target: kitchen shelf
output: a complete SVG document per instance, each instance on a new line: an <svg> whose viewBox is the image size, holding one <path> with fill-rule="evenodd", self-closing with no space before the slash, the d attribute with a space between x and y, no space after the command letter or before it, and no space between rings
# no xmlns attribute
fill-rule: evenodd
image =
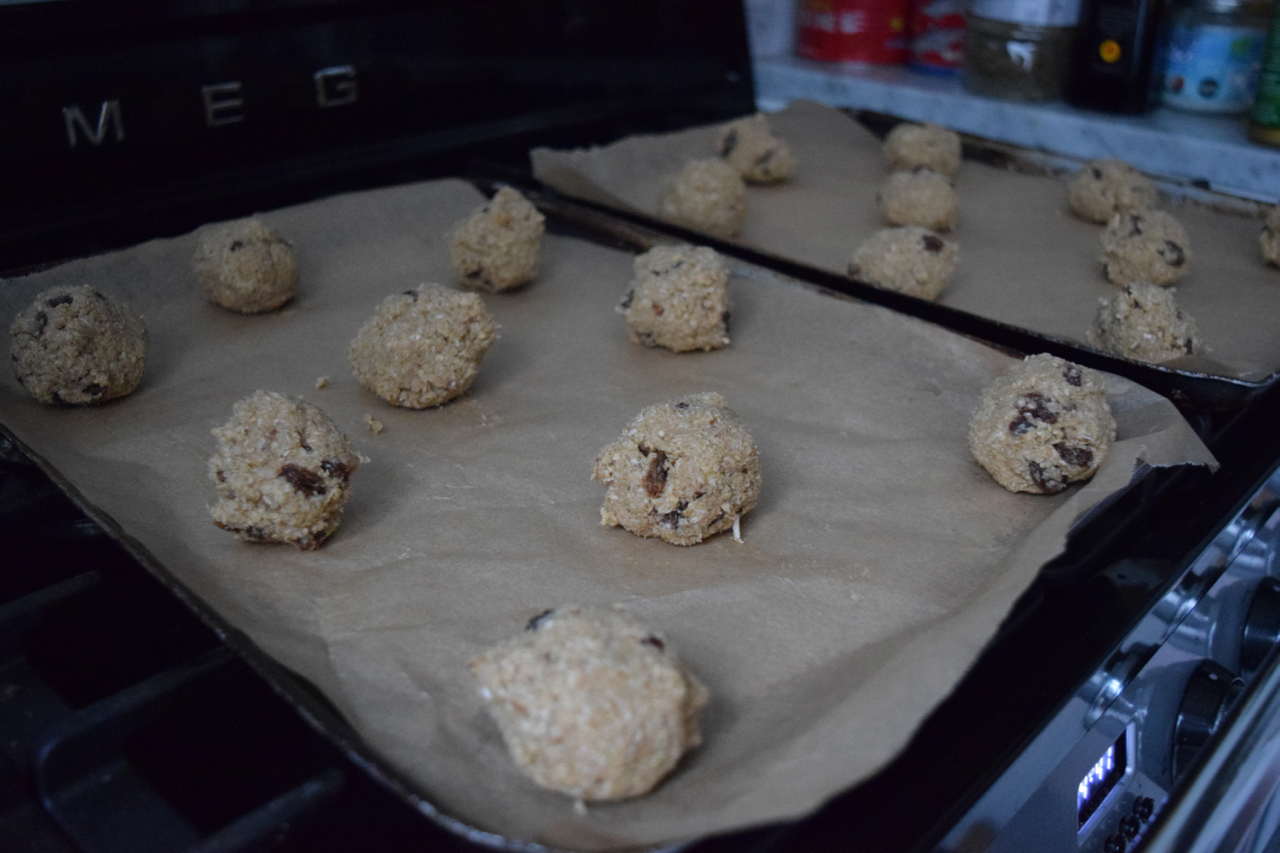
<svg viewBox="0 0 1280 853"><path fill-rule="evenodd" d="M1060 156L1081 159L1112 157L1123 158L1148 174L1228 194L1270 202L1280 201L1280 150L1258 145L1246 139L1245 118L1196 114L1161 108L1141 116L1120 116L1074 109L1062 103L1032 104L1002 101L978 96L965 91L957 77L902 68L820 63L783 56L754 58L758 102L762 110L776 109L795 99L806 99L841 107L865 110L917 121L928 120L970 134Z"/></svg>

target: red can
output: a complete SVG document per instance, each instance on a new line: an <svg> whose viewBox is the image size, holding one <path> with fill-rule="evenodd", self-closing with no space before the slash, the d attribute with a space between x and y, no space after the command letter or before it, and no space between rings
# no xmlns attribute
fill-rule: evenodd
<svg viewBox="0 0 1280 853"><path fill-rule="evenodd" d="M965 28L965 13L969 5L968 0L912 0L911 27L911 65L926 69L957 74L962 64Z"/></svg>
<svg viewBox="0 0 1280 853"><path fill-rule="evenodd" d="M797 10L797 54L805 58L823 61L842 61L886 65L905 63L909 55L907 24L911 0L801 0Z"/></svg>

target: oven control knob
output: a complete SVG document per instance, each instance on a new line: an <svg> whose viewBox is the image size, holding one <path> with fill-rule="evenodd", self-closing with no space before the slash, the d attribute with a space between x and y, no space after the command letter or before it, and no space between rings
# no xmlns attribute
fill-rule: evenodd
<svg viewBox="0 0 1280 853"><path fill-rule="evenodd" d="M1123 817L1119 823L1119 831L1125 838L1131 841L1137 836L1142 824L1135 815L1130 814Z"/></svg>
<svg viewBox="0 0 1280 853"><path fill-rule="evenodd" d="M1104 853L1124 853L1127 846L1127 841L1122 835L1113 833L1105 838L1103 844L1103 849Z"/></svg>
<svg viewBox="0 0 1280 853"><path fill-rule="evenodd" d="M1150 796L1140 796L1134 801L1133 808L1133 814L1137 817L1140 822L1145 823L1150 820L1154 813L1155 802Z"/></svg>
<svg viewBox="0 0 1280 853"><path fill-rule="evenodd" d="M1206 659L1201 661L1192 674L1185 689L1175 721L1171 771L1175 782L1179 781L1203 747L1220 724L1244 686L1243 680L1212 660Z"/></svg>
<svg viewBox="0 0 1280 853"><path fill-rule="evenodd" d="M1245 620L1240 649L1240 669L1243 676L1247 677L1257 670L1267 655L1280 641L1280 580L1268 577L1262 580L1253 593Z"/></svg>

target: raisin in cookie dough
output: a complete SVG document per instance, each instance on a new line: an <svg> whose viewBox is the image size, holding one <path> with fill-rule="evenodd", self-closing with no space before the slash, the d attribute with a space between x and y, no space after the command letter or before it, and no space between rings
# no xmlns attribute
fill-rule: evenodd
<svg viewBox="0 0 1280 853"><path fill-rule="evenodd" d="M471 386L483 357L497 338L497 326L478 295L450 290L433 283L386 298L355 336L348 349L348 360L359 383L390 404L416 410L441 405L463 394Z"/></svg>
<svg viewBox="0 0 1280 853"><path fill-rule="evenodd" d="M959 134L935 124L919 124L904 122L894 127L885 137L883 151L889 169L893 171L909 171L919 167L930 169L952 179L958 171L961 163L962 148Z"/></svg>
<svg viewBox="0 0 1280 853"><path fill-rule="evenodd" d="M625 318L632 341L652 347L662 347L678 352L718 349L730 343L727 326L729 314L728 269L720 255L710 248L683 245L656 247L636 258L634 282L618 308Z"/></svg>
<svg viewBox="0 0 1280 853"><path fill-rule="evenodd" d="M1269 210L1259 237L1260 250L1264 261L1274 266L1280 266L1280 203Z"/></svg>
<svg viewBox="0 0 1280 853"><path fill-rule="evenodd" d="M210 508L215 524L249 542L291 543L304 550L316 549L338 528L349 493L351 477L363 461L336 424L319 408L283 394L260 390L235 404L230 422L212 431L218 447L207 468L217 488L218 498Z"/></svg>
<svg viewBox="0 0 1280 853"><path fill-rule="evenodd" d="M17 315L10 326L12 363L17 380L36 400L48 404L93 405L130 394L140 383L147 362L148 336L144 321L127 306L87 285L62 285L45 290Z"/></svg>
<svg viewBox="0 0 1280 853"><path fill-rule="evenodd" d="M738 171L719 158L690 161L668 187L660 202L659 214L669 220L697 230L703 230L716 236L727 237L735 235L745 222L748 210L746 186Z"/></svg>
<svg viewBox="0 0 1280 853"><path fill-rule="evenodd" d="M1156 189L1153 183L1130 164L1116 159L1101 159L1087 162L1067 184L1068 203L1075 214L1086 221L1101 224L1107 223L1114 214L1144 211L1154 207L1157 199Z"/></svg>
<svg viewBox="0 0 1280 853"><path fill-rule="evenodd" d="M936 231L949 231L955 227L959 215L956 194L949 180L943 175L928 168L920 167L914 170L895 172L886 179L877 194L877 201L883 218L892 225L921 227Z"/></svg>
<svg viewBox="0 0 1280 853"><path fill-rule="evenodd" d="M493 198L460 223L450 235L450 257L453 268L467 283L494 292L508 289L532 280L538 272L541 245L545 230L545 217L521 194L511 187L501 187Z"/></svg>
<svg viewBox="0 0 1280 853"><path fill-rule="evenodd" d="M285 241L258 219L250 218L223 223L201 229L192 262L193 271L209 298L220 306L239 313L254 314L279 308L295 296L299 285L300 275L292 250Z"/></svg>
<svg viewBox="0 0 1280 853"><path fill-rule="evenodd" d="M757 505L762 480L756 445L719 393L689 395L645 408L614 443L604 448L594 461L592 477L608 486L601 512L601 524L619 526L640 537L656 537L675 545L695 545L711 535L735 528L741 516Z"/></svg>
<svg viewBox="0 0 1280 853"><path fill-rule="evenodd" d="M468 666L481 685L481 693L516 765L540 786L586 801L615 800L646 794L674 768L683 754L701 743L698 716L708 701L708 690L682 665L670 640L617 608L564 606L533 617L521 634L473 658Z"/></svg>
<svg viewBox="0 0 1280 853"><path fill-rule="evenodd" d="M757 114L731 121L721 132L718 138L716 149L718 156L735 169L747 183L768 184L784 181L796 172L797 163L785 141L774 136L765 115Z"/></svg>
<svg viewBox="0 0 1280 853"><path fill-rule="evenodd" d="M1070 483L1088 479L1098 470L1114 441L1116 425L1105 396L1103 375L1045 353L1029 356L986 387L970 424L969 443L973 456L1002 486L1011 491L1053 495L1065 489Z"/></svg>
<svg viewBox="0 0 1280 853"><path fill-rule="evenodd" d="M1139 212L1116 214L1111 217L1100 238L1103 249L1101 260L1106 277L1114 284L1123 286L1135 281L1144 281L1161 286L1171 285L1186 275L1192 256L1189 237L1181 224L1170 214L1156 209Z"/></svg>
<svg viewBox="0 0 1280 853"><path fill-rule="evenodd" d="M852 254L848 269L849 275L858 280L928 300L936 299L952 276L958 263L959 253L957 244L927 229L915 225L877 230Z"/></svg>
<svg viewBox="0 0 1280 853"><path fill-rule="evenodd" d="M1129 284L1109 298L1102 298L1095 321L1087 336L1090 344L1108 353L1151 363L1161 363L1180 357L1203 352L1205 348L1194 320L1183 312L1175 303L1174 288L1162 288L1143 281L1137 281Z"/></svg>

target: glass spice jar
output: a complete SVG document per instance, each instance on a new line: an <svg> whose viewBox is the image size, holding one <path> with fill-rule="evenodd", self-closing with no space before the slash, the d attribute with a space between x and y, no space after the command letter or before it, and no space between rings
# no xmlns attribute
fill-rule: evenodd
<svg viewBox="0 0 1280 853"><path fill-rule="evenodd" d="M1080 13L1080 0L975 0L968 16L965 43L963 77L965 88L976 94L1009 100L1028 101L1047 101L1061 98L1069 73L1074 36Z"/></svg>
<svg viewBox="0 0 1280 853"><path fill-rule="evenodd" d="M1174 8L1170 25L1161 98L1165 105L1185 110L1223 114L1245 113L1251 106L1266 43L1266 32L1270 10L1267 2L1254 0L1187 0Z"/></svg>

